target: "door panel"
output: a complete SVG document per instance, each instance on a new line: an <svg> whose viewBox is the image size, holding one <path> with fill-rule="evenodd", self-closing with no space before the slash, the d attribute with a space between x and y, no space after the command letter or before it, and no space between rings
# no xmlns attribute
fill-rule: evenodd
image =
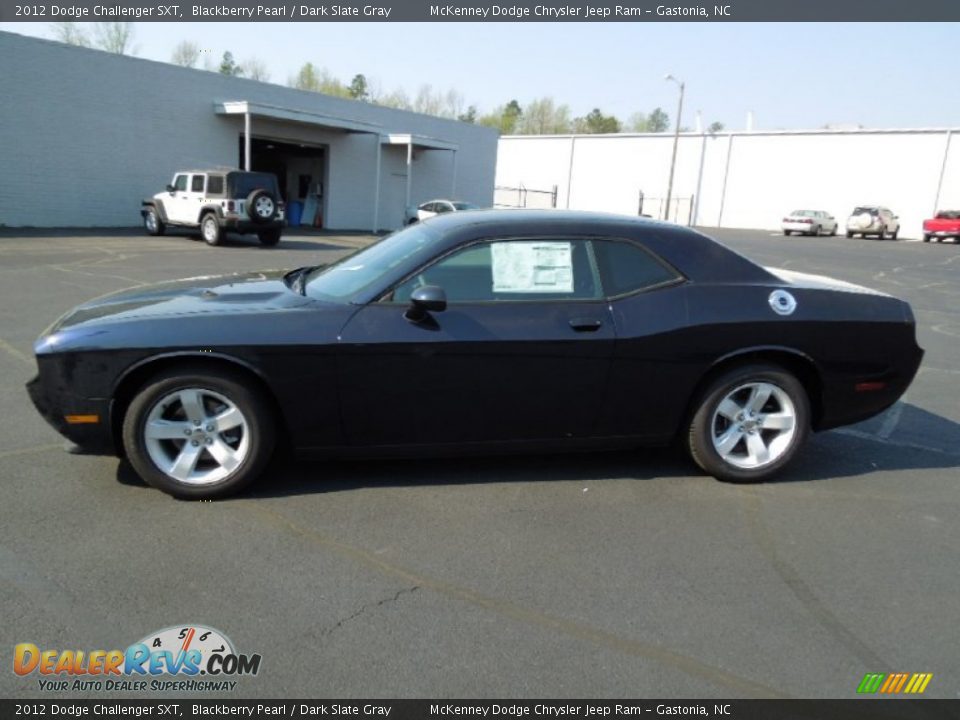
<svg viewBox="0 0 960 720"><path fill-rule="evenodd" d="M453 305L418 324L405 319L405 304L374 303L360 310L343 329L338 370L343 423L349 443L359 446L557 439L591 436L604 396L615 334L608 304L602 301L499 302Z"/></svg>

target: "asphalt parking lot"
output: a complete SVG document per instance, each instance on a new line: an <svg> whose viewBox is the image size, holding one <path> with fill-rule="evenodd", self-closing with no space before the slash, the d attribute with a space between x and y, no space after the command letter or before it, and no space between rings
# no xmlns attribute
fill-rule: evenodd
<svg viewBox="0 0 960 720"><path fill-rule="evenodd" d="M672 451L474 460L277 463L251 493L215 503L182 503L144 486L117 459L71 455L31 406L22 385L34 375L31 342L50 322L76 303L130 285L199 274L311 264L327 261L366 241L358 236L292 237L273 250L240 241L215 249L185 237L147 238L136 232L31 233L0 236L0 564L0 647L9 664L14 643L31 642L43 648L121 649L159 628L200 622L226 632L240 652L262 654L260 674L241 679L234 697L851 697L866 672L933 672L927 697L960 697L960 575L957 571L960 441L960 246L837 238L787 238L762 231L717 231L730 245L764 264L829 275L896 294L912 302L926 358L907 397L878 419L814 437L794 467L777 482L755 487L716 483ZM0 697L84 696L42 692L35 676L22 678L0 671Z"/></svg>

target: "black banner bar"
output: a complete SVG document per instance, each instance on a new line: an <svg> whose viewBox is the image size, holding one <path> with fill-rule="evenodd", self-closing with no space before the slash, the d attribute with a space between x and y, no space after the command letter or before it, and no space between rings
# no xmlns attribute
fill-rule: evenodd
<svg viewBox="0 0 960 720"><path fill-rule="evenodd" d="M454 720L464 718L515 720L519 718L549 718L553 720L619 718L719 718L723 720L887 720L947 720L960 717L960 700L920 700L864 698L849 700L640 700L605 701L589 700L542 701L486 700L212 700L101 700L79 699L17 701L0 699L0 718L128 718L157 717L186 719L223 717L246 718L377 718L385 720Z"/></svg>
<svg viewBox="0 0 960 720"><path fill-rule="evenodd" d="M591 0L505 0L498 2L459 0L449 3L433 0L372 0L368 2L327 2L318 0L130 0L63 0L58 2L4 3L0 7L0 22L104 21L109 20L175 22L235 21L242 22L676 22L889 22L920 21L941 22L960 21L960 3L950 0L794 0L720 0L716 3Z"/></svg>

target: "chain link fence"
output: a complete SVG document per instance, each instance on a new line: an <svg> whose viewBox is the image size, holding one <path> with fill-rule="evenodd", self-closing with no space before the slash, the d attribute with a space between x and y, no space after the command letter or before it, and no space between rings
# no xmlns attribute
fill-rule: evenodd
<svg viewBox="0 0 960 720"><path fill-rule="evenodd" d="M543 209L556 208L558 187L554 185L551 190L530 189L521 184L519 187L496 186L494 196L494 208L530 208Z"/></svg>

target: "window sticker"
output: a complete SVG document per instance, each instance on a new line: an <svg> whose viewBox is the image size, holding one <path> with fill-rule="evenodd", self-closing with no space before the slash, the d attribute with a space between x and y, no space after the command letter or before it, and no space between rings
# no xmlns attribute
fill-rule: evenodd
<svg viewBox="0 0 960 720"><path fill-rule="evenodd" d="M534 241L530 242L504 242L492 244L493 291L504 293L569 293L573 291L572 250L572 243L560 241Z"/></svg>

